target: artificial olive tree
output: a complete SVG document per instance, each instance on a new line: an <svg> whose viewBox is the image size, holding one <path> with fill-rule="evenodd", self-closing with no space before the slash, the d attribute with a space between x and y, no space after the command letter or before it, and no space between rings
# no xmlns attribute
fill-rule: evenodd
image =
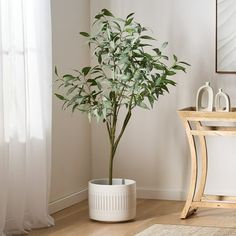
<svg viewBox="0 0 236 236"><path fill-rule="evenodd" d="M117 18L108 9L104 9L96 16L92 27L96 28L96 33L91 34L86 32L79 33L88 39L88 44L96 60L96 65L85 67L80 70L74 70L72 74L59 75L55 67L55 71L60 88L63 88L63 94L54 94L64 102L63 109L72 108L72 111L79 110L88 114L89 121L93 116L99 121L103 121L106 125L110 143L109 178L109 184L112 184L113 170L113 163L116 151L121 138L131 118L133 109L137 106L146 109L152 108L154 104L158 99L160 95L164 95L168 90L169 85L175 86L176 82L169 78L175 75L177 71L185 71L186 62L179 61L174 54L171 67L167 65L168 57L162 53L162 49L167 46L167 41L162 45L161 49L154 46L150 43L156 40L148 34L148 30L139 23L135 22L133 17L134 13L129 14L125 19ZM120 130L117 126L117 121L121 119L121 109L125 108L125 115Z"/></svg>

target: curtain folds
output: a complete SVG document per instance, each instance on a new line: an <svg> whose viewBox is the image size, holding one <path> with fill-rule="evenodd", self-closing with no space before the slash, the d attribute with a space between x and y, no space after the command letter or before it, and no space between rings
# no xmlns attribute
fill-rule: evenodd
<svg viewBox="0 0 236 236"><path fill-rule="evenodd" d="M51 23L50 0L0 0L0 236L26 232L33 228L43 227L53 225L53 220L48 214L48 194L50 178L51 146L51 95L52 73L51 68L52 64L51 51Z"/></svg>

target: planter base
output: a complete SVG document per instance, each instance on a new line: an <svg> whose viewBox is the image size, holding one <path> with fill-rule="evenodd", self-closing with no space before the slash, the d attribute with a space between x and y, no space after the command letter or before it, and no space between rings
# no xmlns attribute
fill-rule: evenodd
<svg viewBox="0 0 236 236"><path fill-rule="evenodd" d="M96 179L98 180L93 180L89 182L89 213L90 219L98 221L109 222L119 222L133 220L136 216L136 185L135 181L126 179L113 179L113 185L109 185L107 179Z"/></svg>

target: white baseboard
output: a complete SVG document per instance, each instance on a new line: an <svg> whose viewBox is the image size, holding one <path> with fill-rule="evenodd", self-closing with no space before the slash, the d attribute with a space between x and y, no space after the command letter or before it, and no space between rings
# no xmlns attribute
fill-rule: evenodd
<svg viewBox="0 0 236 236"><path fill-rule="evenodd" d="M49 204L49 214L52 214L59 211L71 206L88 198L88 189L86 188L78 192L72 194L63 198L57 200L50 203Z"/></svg>
<svg viewBox="0 0 236 236"><path fill-rule="evenodd" d="M170 190L163 190L144 188L137 188L137 196L138 198L149 199L172 200L185 200L186 198L186 193L182 191ZM59 211L71 206L88 198L88 189L86 188L82 190L60 199L50 203L49 206L49 213L52 214Z"/></svg>
<svg viewBox="0 0 236 236"><path fill-rule="evenodd" d="M161 190L155 189L141 188L137 188L137 197L139 198L148 199L152 199L169 200L182 200L180 201L186 200L186 194L184 191L170 190Z"/></svg>

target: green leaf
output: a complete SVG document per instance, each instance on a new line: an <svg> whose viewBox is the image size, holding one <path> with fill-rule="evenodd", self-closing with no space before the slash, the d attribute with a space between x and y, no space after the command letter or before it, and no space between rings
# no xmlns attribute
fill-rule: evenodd
<svg viewBox="0 0 236 236"><path fill-rule="evenodd" d="M92 67L84 67L82 70L82 72L84 75L85 76L88 74L91 68Z"/></svg>
<svg viewBox="0 0 236 236"><path fill-rule="evenodd" d="M69 95L74 92L74 91L77 87L78 86L73 86L75 87L72 87L67 91L66 95Z"/></svg>
<svg viewBox="0 0 236 236"><path fill-rule="evenodd" d="M71 80L73 80L77 77L74 77L74 76L70 74L65 74L67 75L63 75L63 79L67 82Z"/></svg>
<svg viewBox="0 0 236 236"><path fill-rule="evenodd" d="M147 44L140 44L141 47L151 46L153 45Z"/></svg>
<svg viewBox="0 0 236 236"><path fill-rule="evenodd" d="M125 32L131 33L134 33L136 31L132 28L127 28L126 27Z"/></svg>
<svg viewBox="0 0 236 236"><path fill-rule="evenodd" d="M153 105L155 100L154 96L148 96L148 98L151 108L153 108Z"/></svg>
<svg viewBox="0 0 236 236"><path fill-rule="evenodd" d="M64 96L60 95L61 94L54 93L55 96L61 100L67 100Z"/></svg>
<svg viewBox="0 0 236 236"><path fill-rule="evenodd" d="M134 15L136 13L131 13L125 18L127 19Z"/></svg>
<svg viewBox="0 0 236 236"><path fill-rule="evenodd" d="M176 66L171 67L176 70L181 70L185 72L186 72L186 69L183 67L179 65L174 65Z"/></svg>
<svg viewBox="0 0 236 236"><path fill-rule="evenodd" d="M167 70L166 73L166 75L171 76L176 74L176 72Z"/></svg>
<svg viewBox="0 0 236 236"><path fill-rule="evenodd" d="M142 102L138 104L138 106L145 109L149 109L149 107L143 102Z"/></svg>
<svg viewBox="0 0 236 236"><path fill-rule="evenodd" d="M162 48L166 48L166 47L168 44L168 42L164 42L162 45Z"/></svg>
<svg viewBox="0 0 236 236"><path fill-rule="evenodd" d="M96 81L98 89L101 90L102 89L102 85L101 84L99 81Z"/></svg>
<svg viewBox="0 0 236 236"><path fill-rule="evenodd" d="M98 56L98 61L100 65L102 61L102 57L100 53Z"/></svg>
<svg viewBox="0 0 236 236"><path fill-rule="evenodd" d="M85 32L80 32L81 35L85 37L89 37L91 35L89 33Z"/></svg>
<svg viewBox="0 0 236 236"><path fill-rule="evenodd" d="M96 80L102 78L104 78L104 75L100 75L98 76L97 76L93 79Z"/></svg>
<svg viewBox="0 0 236 236"><path fill-rule="evenodd" d="M178 61L177 57L178 56L174 55L173 56L175 62Z"/></svg>
<svg viewBox="0 0 236 236"><path fill-rule="evenodd" d="M156 55L161 55L161 53L160 49L156 48L152 49L154 51L158 54Z"/></svg>
<svg viewBox="0 0 236 236"><path fill-rule="evenodd" d="M144 35L139 38L143 39L154 40L156 40L156 39L152 37L147 35Z"/></svg>
<svg viewBox="0 0 236 236"><path fill-rule="evenodd" d="M125 26L130 25L133 19L134 18L130 18L126 20L125 25Z"/></svg>
<svg viewBox="0 0 236 236"><path fill-rule="evenodd" d="M55 73L58 77L58 73L56 65L55 68Z"/></svg>
<svg viewBox="0 0 236 236"><path fill-rule="evenodd" d="M76 111L74 110L80 105L78 103L75 103L72 108L72 112Z"/></svg>
<svg viewBox="0 0 236 236"><path fill-rule="evenodd" d="M110 100L114 100L113 99L115 95L115 92L114 91L110 91L109 96Z"/></svg>
<svg viewBox="0 0 236 236"><path fill-rule="evenodd" d="M98 19L93 22L93 27L103 16L103 14L98 14L93 18Z"/></svg>
<svg viewBox="0 0 236 236"><path fill-rule="evenodd" d="M115 21L111 21L117 26L117 28L120 32L122 30L120 24Z"/></svg>
<svg viewBox="0 0 236 236"><path fill-rule="evenodd" d="M111 12L106 9L102 9L102 12L104 15L114 17L114 16Z"/></svg>
<svg viewBox="0 0 236 236"><path fill-rule="evenodd" d="M163 89L169 93L169 90L167 86L166 85L162 85L162 89Z"/></svg>
<svg viewBox="0 0 236 236"><path fill-rule="evenodd" d="M169 56L162 55L161 57L166 60L170 59L167 57Z"/></svg>
<svg viewBox="0 0 236 236"><path fill-rule="evenodd" d="M165 66L164 66L161 64L154 64L154 68L156 68L158 70L165 70L166 69Z"/></svg>
<svg viewBox="0 0 236 236"><path fill-rule="evenodd" d="M101 17L103 17L103 14L97 14L95 17L95 19L100 20ZM97 21L94 22L94 23L95 24Z"/></svg>
<svg viewBox="0 0 236 236"><path fill-rule="evenodd" d="M182 61L178 62L180 63L188 66L192 66L186 62Z"/></svg>
<svg viewBox="0 0 236 236"><path fill-rule="evenodd" d="M173 85L171 86L176 86L176 82L175 81L166 79L166 83Z"/></svg>

